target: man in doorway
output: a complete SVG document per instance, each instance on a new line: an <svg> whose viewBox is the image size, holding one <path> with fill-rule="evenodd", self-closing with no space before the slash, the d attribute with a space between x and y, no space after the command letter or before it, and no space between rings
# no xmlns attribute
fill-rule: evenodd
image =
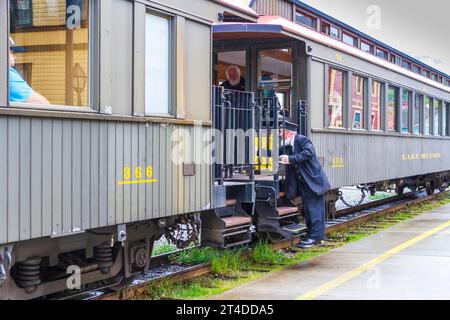
<svg viewBox="0 0 450 320"><path fill-rule="evenodd" d="M12 38L10 36L9 40L10 44L9 59L9 96L10 102L31 104L42 105L48 105L50 104L48 100L40 94L33 90L26 82L15 68L16 58L15 54L21 52L25 51L23 47L16 46Z"/></svg>
<svg viewBox="0 0 450 320"><path fill-rule="evenodd" d="M245 91L245 78L242 77L240 68L236 65L232 65L227 68L226 72L227 80L222 83L221 86L228 90L243 91Z"/></svg>
<svg viewBox="0 0 450 320"><path fill-rule="evenodd" d="M320 245L325 238L325 193L332 189L329 181L317 157L313 143L306 137L295 132L282 128L280 131L280 140L284 146L281 151L280 162L282 164L287 165L286 172L287 187L286 196L292 201L299 196L301 196L305 221L308 229L307 237L294 247L305 249Z"/></svg>

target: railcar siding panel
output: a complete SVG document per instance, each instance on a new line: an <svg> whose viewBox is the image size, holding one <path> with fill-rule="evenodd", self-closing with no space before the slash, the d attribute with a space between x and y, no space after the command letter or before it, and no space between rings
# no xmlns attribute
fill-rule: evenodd
<svg viewBox="0 0 450 320"><path fill-rule="evenodd" d="M7 204L8 198L8 123L6 118L0 118L0 183L0 243L5 243L8 238L8 202Z"/></svg>
<svg viewBox="0 0 450 320"><path fill-rule="evenodd" d="M115 138L116 142L115 154L116 174L115 172L116 181L123 181L124 161L124 123L117 123L115 132L116 136ZM125 211L124 210L124 186L116 185L115 203L116 217L116 223L120 224L124 222Z"/></svg>
<svg viewBox="0 0 450 320"><path fill-rule="evenodd" d="M407 137L375 135L345 134L330 132L328 133L312 133L312 139L316 147L318 156L325 159L325 170L334 188L401 178L450 170L450 165L447 160L450 156L450 144L448 140L417 137ZM419 155L419 160L409 160L404 158L410 155ZM336 158L343 158L343 166L336 162Z"/></svg>
<svg viewBox="0 0 450 320"><path fill-rule="evenodd" d="M81 134L82 126L82 122L75 119L72 123L73 126L72 131L72 140L73 138L72 147L73 162L72 165L72 226L72 232L78 232L82 230L82 191L81 187L82 183L82 132Z"/></svg>
<svg viewBox="0 0 450 320"><path fill-rule="evenodd" d="M81 160L82 171L81 172L81 189L82 203L81 207L82 213L82 229L84 230L90 228L91 198L91 167L96 164L91 163L91 123L89 122L82 123L81 142L82 143Z"/></svg>
<svg viewBox="0 0 450 320"><path fill-rule="evenodd" d="M108 203L108 155L108 124L103 122L100 125L100 144L99 151L100 149L99 172L100 176L99 177L99 223L101 227L107 225L108 217L108 212L109 208Z"/></svg>
<svg viewBox="0 0 450 320"><path fill-rule="evenodd" d="M108 149L107 167L108 187L108 213L108 225L114 225L116 222L116 142L116 125L113 121L108 124L108 137L107 141Z"/></svg>
<svg viewBox="0 0 450 320"><path fill-rule="evenodd" d="M94 228L191 212L199 212L209 204L210 167L201 162L204 152L210 152L210 148L202 140L205 129L186 126L151 124L137 124L83 120L6 117L0 117L0 160L4 164L0 170L0 241L5 243L42 237L67 235ZM158 181L154 183L121 186L117 183L124 180L124 166L131 166L133 179L136 179L136 166L142 167L142 179L147 178L146 167L153 166L153 178ZM191 163L197 161L195 176L183 176L183 163ZM181 156L182 161L173 161L172 154Z"/></svg>
<svg viewBox="0 0 450 320"><path fill-rule="evenodd" d="M62 224L62 234L70 233L72 229L72 203L73 199L72 178L73 160L74 156L72 153L72 147L73 143L72 136L72 121L71 121L62 126L63 130L62 155L62 171L60 171L62 183L62 215L63 219Z"/></svg>
<svg viewBox="0 0 450 320"><path fill-rule="evenodd" d="M47 119L42 119L42 166L41 170L42 174L42 234L52 234L52 214L53 216L52 207L52 180L53 154L52 150L53 134L53 120Z"/></svg>
<svg viewBox="0 0 450 320"><path fill-rule="evenodd" d="M31 155L32 155L30 179L31 179L31 237L34 238L39 237L42 233L42 194L43 190L42 185L42 157L43 159L42 150L43 150L42 141L43 136L42 131L42 119L34 119L31 124Z"/></svg>
<svg viewBox="0 0 450 320"><path fill-rule="evenodd" d="M51 172L52 178L52 235L56 236L62 234L62 216L63 212L62 187L62 170L63 158L62 154L63 136L63 128L61 120L53 120L53 132L52 141L53 139L52 152L53 158L52 163L53 163Z"/></svg>
<svg viewBox="0 0 450 320"><path fill-rule="evenodd" d="M91 205L90 228L96 228L100 226L99 219L99 208L100 204L99 187L100 156L99 152L100 144L100 123L96 121L97 122L91 122L91 138L90 136L91 144L91 160L90 164L91 170L90 169L91 181Z"/></svg>

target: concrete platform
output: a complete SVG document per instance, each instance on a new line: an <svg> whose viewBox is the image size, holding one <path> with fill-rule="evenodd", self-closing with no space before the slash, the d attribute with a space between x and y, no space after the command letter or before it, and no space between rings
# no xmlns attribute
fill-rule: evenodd
<svg viewBox="0 0 450 320"><path fill-rule="evenodd" d="M450 204L400 224L357 242L342 247L309 261L283 270L229 291L216 297L216 299L239 300L287 300L318 299L322 300L375 299L386 299L390 300L405 299L411 300L420 299L450 299Z"/></svg>

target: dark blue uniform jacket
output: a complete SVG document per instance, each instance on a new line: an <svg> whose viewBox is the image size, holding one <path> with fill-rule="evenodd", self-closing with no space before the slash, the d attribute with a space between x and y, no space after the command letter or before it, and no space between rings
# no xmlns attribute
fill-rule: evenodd
<svg viewBox="0 0 450 320"><path fill-rule="evenodd" d="M313 143L306 137L301 135L296 135L294 142L294 148L291 146L285 146L286 150L282 150L281 154L289 155L289 160L290 164L287 168L286 172L287 186L286 194L289 199L294 199L300 195L299 178L307 185L312 192L318 196L323 195L331 189L331 186L327 177L317 157Z"/></svg>

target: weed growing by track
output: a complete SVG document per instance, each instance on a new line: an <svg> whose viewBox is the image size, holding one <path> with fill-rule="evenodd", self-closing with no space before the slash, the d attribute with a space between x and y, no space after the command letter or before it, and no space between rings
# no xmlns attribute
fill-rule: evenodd
<svg viewBox="0 0 450 320"><path fill-rule="evenodd" d="M429 211L450 203L450 193L439 194L435 199L422 204L414 205L406 209L391 213L351 227L343 231L336 232L328 236L328 241L322 246L307 250L275 250L267 243L260 243L250 251L244 249L228 251L206 248L196 249L175 254L171 259L177 263L190 264L195 264L211 262L213 270L212 274L188 281L174 283L167 279L150 283L135 299L207 299L236 287L287 267L305 262L311 259L348 243L360 240L366 237L377 233L385 229Z"/></svg>

